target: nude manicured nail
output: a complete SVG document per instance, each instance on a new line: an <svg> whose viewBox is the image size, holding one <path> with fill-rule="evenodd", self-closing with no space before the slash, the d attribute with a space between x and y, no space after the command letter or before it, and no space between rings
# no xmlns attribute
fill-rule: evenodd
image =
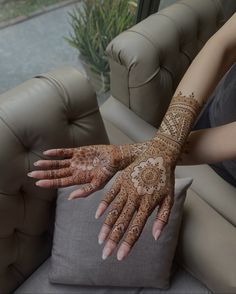
<svg viewBox="0 0 236 294"><path fill-rule="evenodd" d="M124 259L127 255L127 253L124 249L120 249L117 254L117 259L120 261Z"/></svg>
<svg viewBox="0 0 236 294"><path fill-rule="evenodd" d="M95 215L95 219L97 219L101 216L100 215L99 211L96 211Z"/></svg>
<svg viewBox="0 0 236 294"><path fill-rule="evenodd" d="M157 240L159 238L161 231L162 230L157 230L154 235L155 240Z"/></svg>
<svg viewBox="0 0 236 294"><path fill-rule="evenodd" d="M30 172L26 174L30 177L32 177L32 173Z"/></svg>
<svg viewBox="0 0 236 294"><path fill-rule="evenodd" d="M107 235L104 233L100 233L98 237L98 243L101 245L105 240Z"/></svg>
<svg viewBox="0 0 236 294"><path fill-rule="evenodd" d="M102 257L103 260L107 259L107 258L111 253L111 248L104 248L103 252Z"/></svg>
<svg viewBox="0 0 236 294"><path fill-rule="evenodd" d="M34 166L38 166L38 162L34 162Z"/></svg>
<svg viewBox="0 0 236 294"><path fill-rule="evenodd" d="M103 244L104 240L104 239L99 238L98 241L99 245Z"/></svg>

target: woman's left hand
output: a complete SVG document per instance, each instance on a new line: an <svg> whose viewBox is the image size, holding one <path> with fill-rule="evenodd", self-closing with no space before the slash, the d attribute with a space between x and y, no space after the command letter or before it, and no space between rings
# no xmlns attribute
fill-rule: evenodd
<svg viewBox="0 0 236 294"><path fill-rule="evenodd" d="M116 179L113 185L99 205L95 216L101 216L112 201L111 208L104 222L100 232L98 238L100 244L107 240L106 244L103 250L103 260L111 255L126 232L126 234L119 248L117 255L118 261L126 257L135 243L138 239L148 218L156 207L159 206L155 223L154 221L152 233L155 239L157 239L168 220L174 198L174 171L177 160L180 153L180 149L179 145L161 135L157 135L145 152L126 168Z"/></svg>

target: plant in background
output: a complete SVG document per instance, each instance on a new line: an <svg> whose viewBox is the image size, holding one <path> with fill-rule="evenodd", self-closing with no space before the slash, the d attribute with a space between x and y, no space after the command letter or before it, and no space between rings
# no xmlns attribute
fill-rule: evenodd
<svg viewBox="0 0 236 294"><path fill-rule="evenodd" d="M86 0L82 1L82 5L78 6L69 14L72 31L69 38L65 38L69 43L72 46L79 50L79 57L85 67L86 72L90 77L93 85L98 93L105 92L109 89L109 66L107 58L105 54L105 50L110 41L116 36L134 24L135 20L135 11L136 1L120 0Z"/></svg>

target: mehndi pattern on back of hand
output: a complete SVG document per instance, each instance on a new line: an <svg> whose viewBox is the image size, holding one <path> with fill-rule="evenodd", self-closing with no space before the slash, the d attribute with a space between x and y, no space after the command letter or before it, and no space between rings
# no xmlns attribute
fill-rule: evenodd
<svg viewBox="0 0 236 294"><path fill-rule="evenodd" d="M182 147L200 111L201 107L192 93L189 97L183 96L181 92L173 98L161 125L153 139L149 141L148 145L144 151L123 171L113 184L111 191L113 191L112 198L110 191L106 194L103 201L108 205L114 200L99 235L104 241L107 237L107 243L104 248L105 256L109 256L120 241L124 235L123 241L118 252L119 259L122 259L122 250L127 252L131 250L141 233L148 218L154 209L159 206L156 217L156 222L167 223L172 205L174 200L174 172L176 164L181 153Z"/></svg>

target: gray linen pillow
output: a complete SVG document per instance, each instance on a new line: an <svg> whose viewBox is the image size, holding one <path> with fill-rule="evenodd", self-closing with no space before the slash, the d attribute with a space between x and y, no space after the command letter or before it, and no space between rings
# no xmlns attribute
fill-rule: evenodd
<svg viewBox="0 0 236 294"><path fill-rule="evenodd" d="M152 235L152 226L155 219L156 210L153 211L147 222L139 239L134 246L128 257L122 261L116 260L116 254L117 250L106 260L102 260L102 250L105 245L99 245L97 239L100 229L107 213L98 220L94 217L96 209L102 199L105 192L110 188L114 178L103 189L86 198L69 201L67 200L69 193L77 187L75 186L58 190L54 236L49 280L53 283L77 285L100 286L141 287L168 288L172 263L177 243L186 191L192 182L192 178L176 179L175 188L175 197L168 224L164 229L158 240L156 242Z"/></svg>

